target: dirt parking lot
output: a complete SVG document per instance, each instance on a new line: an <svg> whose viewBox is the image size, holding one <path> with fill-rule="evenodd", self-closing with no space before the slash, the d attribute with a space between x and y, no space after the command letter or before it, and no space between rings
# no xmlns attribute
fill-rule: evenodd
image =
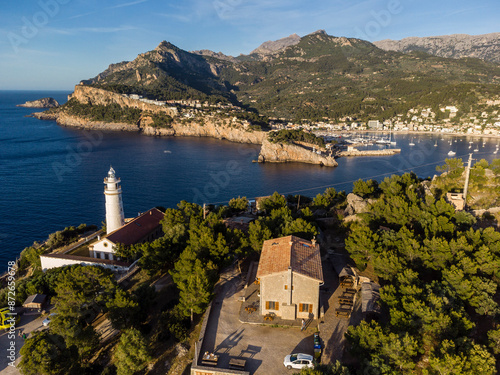
<svg viewBox="0 0 500 375"><path fill-rule="evenodd" d="M244 282L235 268L231 268L222 275L221 280L217 288L216 295L210 315L202 347L200 353L209 352L219 355L218 367L228 368L230 357L243 357L247 359L245 370L255 375L284 374L298 373L300 370L288 370L283 365L284 357L289 354L299 352L313 355L313 335L315 331L316 323L303 332L297 327L286 327L255 324L241 323L239 317L241 302L237 299L244 294Z"/></svg>

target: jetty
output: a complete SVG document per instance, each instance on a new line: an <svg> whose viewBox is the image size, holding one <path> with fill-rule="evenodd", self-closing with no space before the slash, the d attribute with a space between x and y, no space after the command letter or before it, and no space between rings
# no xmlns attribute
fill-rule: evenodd
<svg viewBox="0 0 500 375"><path fill-rule="evenodd" d="M336 155L339 157L344 157L367 156L388 156L397 154L401 152L401 149L397 148L393 149L373 150L363 150L361 151L354 148L349 148L349 150L345 151L341 151Z"/></svg>

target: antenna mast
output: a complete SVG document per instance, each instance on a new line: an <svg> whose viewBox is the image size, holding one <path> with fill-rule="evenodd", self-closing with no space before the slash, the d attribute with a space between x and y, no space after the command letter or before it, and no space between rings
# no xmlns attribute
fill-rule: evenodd
<svg viewBox="0 0 500 375"><path fill-rule="evenodd" d="M464 187L463 194L464 208L466 207L467 195L468 185L469 181L470 171L472 158L472 154L473 153L469 154L469 158L466 171L466 174Z"/></svg>

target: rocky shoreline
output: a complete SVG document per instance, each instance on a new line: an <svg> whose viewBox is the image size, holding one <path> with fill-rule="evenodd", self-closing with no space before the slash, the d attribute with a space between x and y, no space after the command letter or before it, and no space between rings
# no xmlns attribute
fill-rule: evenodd
<svg viewBox="0 0 500 375"><path fill-rule="evenodd" d="M185 136L208 137L240 143L257 144L262 145L259 157L259 162L298 162L332 167L336 167L338 164L333 156L320 155L305 147L294 144L275 144L267 141L267 131L255 131L226 126L207 121L202 124L193 122L189 124L173 123L171 128L160 128L151 126L148 121L141 121L139 125L123 123L112 123L92 121L69 115L61 111L57 112L34 112L32 116L38 119L56 121L61 126L100 131L122 131L135 132L149 136Z"/></svg>

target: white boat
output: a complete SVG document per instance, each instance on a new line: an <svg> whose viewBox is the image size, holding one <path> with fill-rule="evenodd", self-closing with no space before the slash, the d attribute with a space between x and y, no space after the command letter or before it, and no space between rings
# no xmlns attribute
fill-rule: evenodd
<svg viewBox="0 0 500 375"><path fill-rule="evenodd" d="M470 143L468 147L470 149L472 146Z"/></svg>
<svg viewBox="0 0 500 375"><path fill-rule="evenodd" d="M448 156L453 156L457 153L451 150L448 152Z"/></svg>
<svg viewBox="0 0 500 375"><path fill-rule="evenodd" d="M413 136L409 144L409 146L415 146L415 143L413 141Z"/></svg>
<svg viewBox="0 0 500 375"><path fill-rule="evenodd" d="M479 150L477 147L472 151L476 152L480 151Z"/></svg>
<svg viewBox="0 0 500 375"><path fill-rule="evenodd" d="M375 141L375 143L380 144L392 145L396 145L396 141L393 141L392 138L392 124L390 128L390 133L388 139L381 138Z"/></svg>
<svg viewBox="0 0 500 375"><path fill-rule="evenodd" d="M493 154L497 154L498 150L499 149L495 149L495 152L494 150Z"/></svg>
<svg viewBox="0 0 500 375"><path fill-rule="evenodd" d="M437 139L434 145L434 147L437 147L438 146Z"/></svg>

